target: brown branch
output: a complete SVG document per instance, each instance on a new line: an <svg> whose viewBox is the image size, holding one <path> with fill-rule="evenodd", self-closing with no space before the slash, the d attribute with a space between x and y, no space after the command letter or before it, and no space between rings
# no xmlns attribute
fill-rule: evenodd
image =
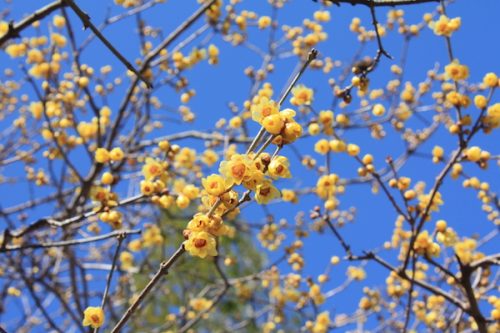
<svg viewBox="0 0 500 333"><path fill-rule="evenodd" d="M378 63L382 55L383 55L390 59L394 58L384 49L378 27L378 22L376 16L374 5L374 1L371 1L370 10L372 21L372 23L374 27L378 46L377 54L374 63L373 68Z"/></svg>
<svg viewBox="0 0 500 333"><path fill-rule="evenodd" d="M326 0L338 5L343 4L343 3L347 4L356 5L362 5L370 7L390 7L408 5L416 5L426 3L435 2L439 2L439 0Z"/></svg>
<svg viewBox="0 0 500 333"><path fill-rule="evenodd" d="M281 107L287 97L294 86L303 74L311 62L318 56L318 51L313 48L309 51L306 61L301 64L297 72L294 75L293 73L290 81L285 88L281 94L281 96L278 102L278 106ZM261 127L258 133L250 145L247 150L247 154L254 150L261 139L265 132L264 127Z"/></svg>
<svg viewBox="0 0 500 333"><path fill-rule="evenodd" d="M33 13L27 17L17 23L10 22L9 24L8 31L4 35L0 36L0 48L7 40L14 38L20 38L20 32L35 22L44 18L61 7L66 5L63 0L57 0L37 10Z"/></svg>
<svg viewBox="0 0 500 333"><path fill-rule="evenodd" d="M118 230L111 233L86 238L69 240L63 241L46 243L30 244L23 245L11 247L6 247L0 250L0 252L9 252L27 249L53 248L58 247L64 247L78 245L95 242L123 235L140 234L142 230Z"/></svg>
<svg viewBox="0 0 500 333"><path fill-rule="evenodd" d="M5 233L10 237L21 237L26 234L43 227L49 226L56 227L64 227L71 224L81 221L87 218L98 214L100 211L91 210L89 211L61 221L58 221L56 218L48 217L41 218L22 229L16 232L12 232L6 228ZM135 196L123 200L118 203L118 206L123 206L137 202L144 198L144 195L140 194ZM7 240L6 242L5 237L3 242L6 246Z"/></svg>
<svg viewBox="0 0 500 333"><path fill-rule="evenodd" d="M120 61L142 81L145 83L148 88L152 88L152 84L147 80L144 77L120 52L109 42L99 30L91 21L90 16L86 13L72 0L63 0L67 6L71 8L80 19L85 29L90 28L95 35Z"/></svg>
<svg viewBox="0 0 500 333"><path fill-rule="evenodd" d="M141 147L147 147L155 145L162 141L175 141L190 138L194 139L218 141L223 142L227 138L228 143L248 143L252 141L248 138L236 137L229 137L220 133L216 132L210 133L205 133L200 131L192 130L186 130L188 131L179 132L174 134L158 137L154 139L141 141L139 145Z"/></svg>
<svg viewBox="0 0 500 333"><path fill-rule="evenodd" d="M216 0L210 0L196 11L164 39L156 48L146 55L139 72L142 72L147 69L152 61L165 49L176 40L178 36L191 26L199 18L214 4ZM116 118L109 137L107 148L110 149L115 138L118 134L119 129L127 107L130 102L131 98L138 83L138 79L137 76L130 86L124 99L119 108L117 118ZM91 172L89 179L93 179L96 173Z"/></svg>
<svg viewBox="0 0 500 333"><path fill-rule="evenodd" d="M496 253L488 256L486 256L469 264L471 270L474 271L479 268L484 267L495 265L498 266L500 265L500 253Z"/></svg>
<svg viewBox="0 0 500 333"><path fill-rule="evenodd" d="M429 284L423 281L416 279L411 279L405 271L398 269L387 262L378 256L371 252L367 253L361 258L366 259L370 259L375 261L381 265L385 268L395 273L400 277L410 282L412 282L416 285L431 292L433 294L442 296L450 302L459 308L468 313L469 313L467 308L461 300L441 289L435 286Z"/></svg>
<svg viewBox="0 0 500 333"><path fill-rule="evenodd" d="M478 327L478 331L481 333L487 333L488 331L485 318L481 312L476 297L475 292L470 280L473 272L469 266L462 264L458 256L456 256L457 260L459 263L462 274L462 277L460 278L461 286L464 288L469 305L467 311L467 312L475 321Z"/></svg>
<svg viewBox="0 0 500 333"><path fill-rule="evenodd" d="M118 242L113 258L112 263L112 264L107 280L105 289L102 300L101 307L104 311L104 308L106 304L107 298L109 291L113 273L115 269L121 246L126 237L126 233L121 233L117 236ZM95 328L94 333L98 333L99 327Z"/></svg>
<svg viewBox="0 0 500 333"><path fill-rule="evenodd" d="M351 248L344 239L338 231L333 223L332 223L328 214L324 214L321 219L326 222L329 227L334 234L337 239L340 243L346 254L348 258L352 257L352 253Z"/></svg>

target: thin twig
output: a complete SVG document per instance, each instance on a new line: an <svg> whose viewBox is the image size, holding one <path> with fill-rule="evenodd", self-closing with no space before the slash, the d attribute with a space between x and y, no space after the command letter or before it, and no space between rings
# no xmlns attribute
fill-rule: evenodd
<svg viewBox="0 0 500 333"><path fill-rule="evenodd" d="M113 273L115 269L120 250L122 244L126 237L126 233L122 233L117 236L118 243L113 257L111 269L110 269L107 280L106 285L101 304L101 309L105 310L104 309L106 304L107 298L109 291L113 274ZM94 333L98 333L99 327L95 328Z"/></svg>
<svg viewBox="0 0 500 333"><path fill-rule="evenodd" d="M354 5L364 5L369 7L373 6L374 7L390 7L408 5L415 5L425 3L433 2L437 2L440 0L327 0L337 5L339 5L342 3ZM312 1L318 1L314 0Z"/></svg>
<svg viewBox="0 0 500 333"><path fill-rule="evenodd" d="M21 245L12 247L5 247L4 249L0 249L0 252L10 252L20 250L30 249L51 248L72 246L95 242L119 236L120 235L125 235L140 234L142 230L119 230L110 233L86 238L69 240L64 241L44 243L32 244Z"/></svg>
<svg viewBox="0 0 500 333"><path fill-rule="evenodd" d="M8 31L4 35L0 36L0 48L7 40L20 37L20 32L26 28L31 26L35 22L40 20L44 18L61 7L66 5L63 0L57 0L37 10L27 17L17 23L10 22L8 27Z"/></svg>
<svg viewBox="0 0 500 333"><path fill-rule="evenodd" d="M80 19L85 29L90 28L95 35L126 67L128 69L134 73L139 79L145 83L148 88L152 88L152 84L118 51L104 36L100 31L91 21L90 16L86 13L72 0L63 0L75 13Z"/></svg>
<svg viewBox="0 0 500 333"><path fill-rule="evenodd" d="M160 267L156 273L132 304L130 306L122 317L112 330L111 333L116 333L121 331L121 330L130 318L135 312L146 297L153 289L157 283L161 280L163 276L168 274L168 271L173 264L181 257L185 250L182 244L176 251L168 260L161 263Z"/></svg>

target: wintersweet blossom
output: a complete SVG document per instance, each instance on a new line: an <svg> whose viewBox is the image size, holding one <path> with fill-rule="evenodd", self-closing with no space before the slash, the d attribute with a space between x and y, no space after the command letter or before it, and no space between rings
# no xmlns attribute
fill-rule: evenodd
<svg viewBox="0 0 500 333"><path fill-rule="evenodd" d="M216 241L215 237L209 233L204 231L197 232L195 231L189 231L184 233L187 238L184 242L184 249L192 255L200 257L200 258L204 258L208 256L217 256Z"/></svg>
<svg viewBox="0 0 500 333"><path fill-rule="evenodd" d="M105 318L105 316L102 308L100 307L87 307L84 312L83 326L90 326L93 328L98 328L102 326L104 322Z"/></svg>

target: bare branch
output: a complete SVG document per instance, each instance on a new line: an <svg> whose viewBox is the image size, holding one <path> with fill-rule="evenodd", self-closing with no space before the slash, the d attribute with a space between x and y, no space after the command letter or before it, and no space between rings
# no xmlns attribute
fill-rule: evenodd
<svg viewBox="0 0 500 333"><path fill-rule="evenodd" d="M64 0L57 0L37 10L27 17L17 23L10 23L8 31L4 35L0 36L0 48L7 40L14 38L19 38L21 31L30 26L35 22L44 18L63 6L65 6Z"/></svg>

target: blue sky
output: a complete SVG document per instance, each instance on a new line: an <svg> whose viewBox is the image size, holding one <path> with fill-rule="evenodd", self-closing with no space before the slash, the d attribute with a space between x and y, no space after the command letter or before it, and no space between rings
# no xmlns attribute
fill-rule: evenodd
<svg viewBox="0 0 500 333"><path fill-rule="evenodd" d="M202 64L187 75L197 93L189 105L197 115L197 121L190 125L169 124L152 136L168 134L185 129L212 130L216 120L222 117L229 118L230 113L226 103L233 102L240 106L248 96L250 82L242 73L247 66L260 67L261 58L243 47L234 47L222 42L220 36L214 36L214 42L221 48L220 64L215 67ZM462 28L452 36L453 51L456 57L470 68L470 82L479 82L488 71L500 73L498 33L499 27L500 2L493 0L472 1L460 0L448 6L448 15L462 17ZM354 224L342 228L341 232L357 252L378 247L390 238L396 214L382 194L372 195L369 186L357 185L348 188L341 200L343 209L356 205L357 211ZM460 234L469 235L475 233L482 235L492 230L491 222L487 221L474 191L461 189L461 181L448 181L442 192L446 201L440 212L433 216L434 220L445 218ZM330 7L332 20L324 26L329 35L328 41L319 45L318 50L322 54L348 63L359 45L354 34L347 30L353 16L358 16L367 27L370 20L369 11L366 7L345 5ZM437 64L443 66L449 62L444 39L433 35L431 29L424 29L420 36L410 42L405 78L415 83L424 80L426 72ZM329 232L307 240L304 252L307 272L315 277L322 272L331 255L343 255L342 248ZM143 13L149 24L169 32L197 8L195 0L170 0L167 5L162 5ZM398 135L389 129L387 138L376 143L365 130L358 130L347 133L345 137L361 146L362 152L371 152L381 168L386 155L397 156L403 148ZM138 38L133 27L135 20L133 16L107 29L103 32L127 58L132 60L138 57ZM389 79L389 66L401 60L402 37L393 32L383 39L385 47L395 60L382 59L380 67L370 76L373 87L382 87ZM299 82L314 89L317 96L313 105L316 110L329 109L331 94L326 79L339 73L337 69L330 77L308 70ZM319 5L309 0L292 0L278 16L279 23L299 26L304 18L310 18ZM96 68L112 63L115 73L122 72L124 67L95 39L82 57L83 61ZM440 168L426 159L416 158L400 171L415 180L426 180L429 187ZM276 218L287 218L291 224L299 207L307 212L310 207L321 202L309 195L297 206L277 204L269 206L270 211L276 214ZM277 94L286 82L297 62L295 57L276 62L276 70L269 78ZM108 7L112 16L124 10L105 1L93 3L78 1L96 23L102 22ZM316 179L294 160L292 169L293 179L279 184L280 189L297 186L311 186ZM351 295L360 293L361 284L350 293L341 295L328 303L328 307L351 311L357 307L358 298ZM356 164L345 156L335 157L332 161L332 170L344 177L355 175ZM22 201L28 188L22 187L12 195L4 185L0 185L0 201L4 208ZM449 153L457 142L441 129L430 144L424 145L422 151L429 153L435 144L441 144ZM476 174L485 179L490 179L493 192L499 189L498 168L492 162L488 171L479 173L476 166L465 169L472 175ZM423 14L434 9L436 4L404 7L406 20L415 23L420 22ZM39 1L29 0L13 1L11 18L16 19L40 5ZM472 142L496 154L500 137L497 132L489 136L483 136ZM265 0L247 1L238 7L253 10L262 15L270 15L271 9ZM383 285L387 273L371 263L368 268L369 285ZM178 105L178 95L167 89L160 89L156 95L167 104ZM262 222L263 211L253 205L244 210L244 217L250 221ZM311 155L322 164L323 158L313 152L313 141L309 139L295 145L298 149ZM264 45L266 33L254 31L249 35L256 45ZM337 268L339 276L332 275L331 287L343 280L345 276L342 268ZM371 42L362 54L372 56L376 50L376 42ZM117 107L122 96L118 93L109 101L110 107ZM388 9L377 9L377 16L382 23ZM90 32L77 31L77 40L82 41ZM0 54L1 69L7 61L5 54ZM292 156L291 149L285 148L282 154ZM23 175L19 170L9 170L12 174ZM250 128L256 134L257 126ZM26 35L31 36L32 32L27 30ZM43 216L47 212L36 212Z"/></svg>

